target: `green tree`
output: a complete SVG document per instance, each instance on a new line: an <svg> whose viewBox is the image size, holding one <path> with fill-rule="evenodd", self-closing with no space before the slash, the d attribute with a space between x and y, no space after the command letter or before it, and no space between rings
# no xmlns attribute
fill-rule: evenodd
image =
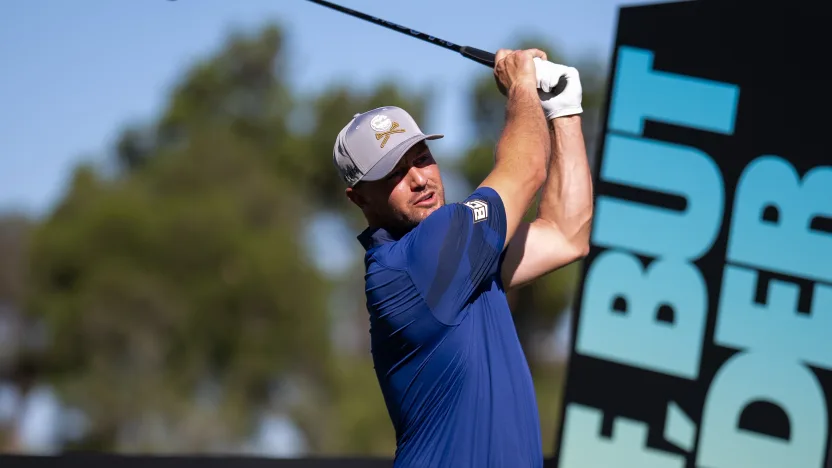
<svg viewBox="0 0 832 468"><path fill-rule="evenodd" d="M21 301L24 293L25 267L25 262L29 236L33 221L22 215L10 213L0 217L0 303L17 304Z"/></svg>
<svg viewBox="0 0 832 468"><path fill-rule="evenodd" d="M0 382L15 384L20 393L26 395L30 389L34 376L38 371L35 357L36 353L29 349L25 335L26 325L21 317L20 308L25 292L26 257L33 221L23 215L12 213L0 215ZM19 437L19 425L13 420L5 424L0 424L0 452L17 450L17 441Z"/></svg>
<svg viewBox="0 0 832 468"><path fill-rule="evenodd" d="M272 160L290 160L293 154L282 152L288 96L274 72L280 57L280 34L269 27L254 37L234 37L219 55L195 66L173 93L168 110L139 145L133 129L124 134L117 151L123 172L105 179L93 167L79 167L67 195L53 214L36 230L33 240L28 311L47 321L51 342L48 358L55 370L48 376L69 403L80 406L92 420L92 431L81 447L109 450L207 450L232 444L249 432L255 415L279 384L326 386L330 368L325 301L328 284L307 262L299 243L305 202L291 178L272 169ZM125 430L138 434L125 444ZM149 428L162 427L160 437Z"/></svg>

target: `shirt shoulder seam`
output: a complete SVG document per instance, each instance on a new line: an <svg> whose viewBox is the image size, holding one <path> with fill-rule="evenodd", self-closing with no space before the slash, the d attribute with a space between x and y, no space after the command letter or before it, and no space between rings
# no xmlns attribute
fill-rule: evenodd
<svg viewBox="0 0 832 468"><path fill-rule="evenodd" d="M405 272L409 274L406 267L395 267L391 266L387 263L379 258L377 255L377 250L370 254L371 257L384 268L396 271L401 271Z"/></svg>
<svg viewBox="0 0 832 468"><path fill-rule="evenodd" d="M408 267L404 270L408 277L408 279L411 283L422 301L430 313L432 318L441 325L445 327L451 328L455 328L459 326L461 322L454 324L448 323L438 317L436 313L433 308L429 304L420 288L416 285L411 272Z"/></svg>
<svg viewBox="0 0 832 468"><path fill-rule="evenodd" d="M434 310L431 308L422 292L413 279L413 275L407 266L401 268L389 266L387 263L378 258L376 254L378 252L374 252L369 255L384 268L405 273L422 302L428 310L430 312L431 318L441 325L448 328L454 328L460 325L458 324L450 324L438 318Z"/></svg>

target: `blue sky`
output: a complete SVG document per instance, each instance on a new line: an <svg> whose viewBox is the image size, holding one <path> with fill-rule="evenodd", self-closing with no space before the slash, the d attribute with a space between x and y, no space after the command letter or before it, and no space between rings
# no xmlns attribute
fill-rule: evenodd
<svg viewBox="0 0 832 468"><path fill-rule="evenodd" d="M289 77L301 92L314 92L336 82L365 88L384 78L394 77L403 87L432 88L438 97L429 111L432 124L447 137L434 145L438 154L454 152L467 142L463 100L471 75L482 72L483 66L461 58L457 54L302 0L138 0L114 2L110 0L3 1L0 5L0 62L3 74L0 89L0 211L17 210L36 215L46 212L60 196L72 168L82 159L102 159L121 129L130 122L153 119L164 101L170 88L192 62L217 50L231 29L253 27L277 20L288 33L290 58ZM543 36L570 56L589 53L607 62L611 54L619 6L656 2L622 2L613 0L484 2L472 0L428 0L405 2L370 0L341 0L335 2L454 42L493 51L507 45L523 31Z"/></svg>

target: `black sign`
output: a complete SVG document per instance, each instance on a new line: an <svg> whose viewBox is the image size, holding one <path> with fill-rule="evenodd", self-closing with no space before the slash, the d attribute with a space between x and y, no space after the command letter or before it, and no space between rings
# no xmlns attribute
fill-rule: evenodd
<svg viewBox="0 0 832 468"><path fill-rule="evenodd" d="M832 126L829 95L830 79L820 71L830 56L829 27L819 2L742 2L701 0L621 9L599 163L595 182L596 200L591 252L585 263L582 284L576 300L573 340L556 463L560 468L611 467L658 468L822 468L828 461L832 383Z"/></svg>

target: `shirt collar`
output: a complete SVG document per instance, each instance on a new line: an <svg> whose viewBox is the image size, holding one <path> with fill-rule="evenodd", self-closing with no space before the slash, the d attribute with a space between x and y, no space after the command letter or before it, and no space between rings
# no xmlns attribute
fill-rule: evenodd
<svg viewBox="0 0 832 468"><path fill-rule="evenodd" d="M393 242L399 240L398 238L383 228L371 227L367 227L362 233L357 236L357 238L364 248L367 250L377 247L389 242Z"/></svg>

